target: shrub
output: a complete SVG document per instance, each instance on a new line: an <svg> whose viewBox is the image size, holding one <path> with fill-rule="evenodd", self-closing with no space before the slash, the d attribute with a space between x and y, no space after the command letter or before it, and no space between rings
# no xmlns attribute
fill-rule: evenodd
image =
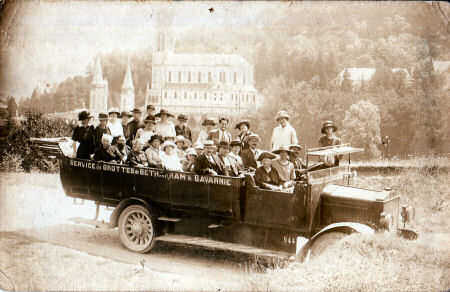
<svg viewBox="0 0 450 292"><path fill-rule="evenodd" d="M30 138L59 137L70 136L73 130L73 126L68 123L64 120L59 118L50 118L37 111L32 110L25 112L24 120L16 123L9 119L7 126L7 135L0 144L0 170L5 171L14 171L21 169L28 172L33 168L43 171L47 170L40 161L43 158L38 156L37 149L29 140ZM11 166L15 163L20 164L20 168L16 167Z"/></svg>

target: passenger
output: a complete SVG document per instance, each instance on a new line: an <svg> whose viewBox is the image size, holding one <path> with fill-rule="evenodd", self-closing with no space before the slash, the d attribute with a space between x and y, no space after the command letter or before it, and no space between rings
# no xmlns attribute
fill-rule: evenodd
<svg viewBox="0 0 450 292"><path fill-rule="evenodd" d="M104 134L101 140L101 144L96 149L94 155L94 160L97 161L102 161L116 163L118 159L120 159L116 148L111 145L113 138L112 136L108 134Z"/></svg>
<svg viewBox="0 0 450 292"><path fill-rule="evenodd" d="M277 170L272 167L271 168L272 160L277 157L269 152L263 152L258 158L262 165L262 166L258 167L255 173L255 181L256 185L264 189L268 189L277 191L281 191L282 187L280 183L280 179Z"/></svg>
<svg viewBox="0 0 450 292"><path fill-rule="evenodd" d="M209 132L211 131L216 124L216 122L211 118L205 118L205 119L202 124L203 128L204 129L200 132L197 140L196 143L204 144L208 139Z"/></svg>
<svg viewBox="0 0 450 292"><path fill-rule="evenodd" d="M235 159L229 159L228 154L230 152L230 148L229 143L225 141L220 141L218 147L218 155L217 153L218 161L218 166L219 170L218 173L219 175L230 176L239 176L239 170L234 160Z"/></svg>
<svg viewBox="0 0 450 292"><path fill-rule="evenodd" d="M199 156L203 154L203 150L204 148L203 144L199 143L196 143L194 146L194 148L196 152L197 156Z"/></svg>
<svg viewBox="0 0 450 292"><path fill-rule="evenodd" d="M237 137L241 142L241 150L249 149L248 138L252 133L249 129L250 129L250 121L246 120L243 120L236 124L235 129L237 129L241 132L240 133Z"/></svg>
<svg viewBox="0 0 450 292"><path fill-rule="evenodd" d="M170 135L162 137L164 138L164 142L167 141L169 141L175 143L176 139L176 136Z"/></svg>
<svg viewBox="0 0 450 292"><path fill-rule="evenodd" d="M325 134L325 136L323 136L319 139L319 143L320 147L327 147L332 146L341 145L341 139L336 136L335 133L337 130L337 128L332 121L328 121L323 124L323 126L320 133ZM342 160L343 156L341 154L340 156L322 157L321 159L325 164L327 166L338 166L339 164L339 160Z"/></svg>
<svg viewBox="0 0 450 292"><path fill-rule="evenodd" d="M178 122L178 123L175 127L176 135L179 136L184 136L184 137L192 142L192 136L191 129L187 126L186 125L188 121L188 116L185 114L179 114L177 118Z"/></svg>
<svg viewBox="0 0 450 292"><path fill-rule="evenodd" d="M183 171L181 163L179 158L175 151L176 146L173 142L169 141L165 141L161 147L161 148L163 152L161 153L162 167L167 170L172 171Z"/></svg>
<svg viewBox="0 0 450 292"><path fill-rule="evenodd" d="M125 164L131 151L131 149L130 147L126 145L126 141L125 137L121 135L122 136L118 136L117 139L116 143L113 147L117 148L116 152L118 156L118 163L123 164Z"/></svg>
<svg viewBox="0 0 450 292"><path fill-rule="evenodd" d="M95 148L98 148L102 143L101 141L104 134L106 134L110 135L111 133L108 127L107 128L108 118L108 114L106 113L100 112L98 118L100 123L95 129Z"/></svg>
<svg viewBox="0 0 450 292"><path fill-rule="evenodd" d="M161 108L160 112L155 115L155 118L160 117L160 120L161 119L159 123L157 123L155 130L156 133L159 134L164 137L167 136L176 136L175 126L172 122L167 119L170 117L175 117L166 110L162 109Z"/></svg>
<svg viewBox="0 0 450 292"><path fill-rule="evenodd" d="M149 145L148 142L150 139L155 133L155 128L156 120L154 116L147 116L145 120L144 121L145 127L143 128L139 128L136 134L136 139L140 139L145 142L144 143L144 149L148 148Z"/></svg>
<svg viewBox="0 0 450 292"><path fill-rule="evenodd" d="M133 116L127 111L123 111L120 116L121 120L122 127L124 132L124 136L126 140L127 138L128 140L130 133L128 126L128 123L129 119Z"/></svg>
<svg viewBox="0 0 450 292"><path fill-rule="evenodd" d="M252 133L253 134L249 135L248 140L249 148L241 152L242 161L243 161L244 168L249 169L253 171L257 169L258 167L257 159L261 151L257 149L258 144L260 141L259 135Z"/></svg>
<svg viewBox="0 0 450 292"><path fill-rule="evenodd" d="M131 145L132 141L135 140L136 134L138 130L141 126L142 125L140 120L141 114L141 110L138 108L134 108L133 111L132 116L133 114L133 118L128 124L128 129L129 135L128 140L128 144Z"/></svg>
<svg viewBox="0 0 450 292"><path fill-rule="evenodd" d="M155 116L155 106L150 104L148 105L147 105L146 109L147 117L154 116Z"/></svg>
<svg viewBox="0 0 450 292"><path fill-rule="evenodd" d="M289 157L290 162L292 162L294 166L294 169L297 170L306 169L306 164L304 163L303 162L301 158L301 152L302 146L301 146L297 144L293 144L289 146L289 150L293 151Z"/></svg>
<svg viewBox="0 0 450 292"><path fill-rule="evenodd" d="M288 113L284 111L279 111L276 116L276 120L280 125L274 128L273 131L271 141L271 147L272 151L278 149L283 145L298 144L298 141L295 129L290 125L288 121L290 117Z"/></svg>
<svg viewBox="0 0 450 292"><path fill-rule="evenodd" d="M239 170L243 170L243 162L241 157L239 154L239 153L241 150L241 146L242 144L240 140L238 139L234 139L230 144L231 150L228 155L231 159L234 159L235 163L237 166Z"/></svg>
<svg viewBox="0 0 450 292"><path fill-rule="evenodd" d="M231 134L227 131L228 124L229 122L229 118L224 117L220 117L222 118L219 118L219 127L220 128L209 131L207 140L213 140L216 146L222 141L224 141L228 143L228 144L231 143L232 138Z"/></svg>
<svg viewBox="0 0 450 292"><path fill-rule="evenodd" d="M186 149L190 147L191 146L191 142L183 136L181 135L180 135L176 137L176 152L180 160L181 161L185 159L185 154L186 156L184 149Z"/></svg>
<svg viewBox="0 0 450 292"><path fill-rule="evenodd" d="M291 156L293 152L289 150L288 146L283 145L278 149L271 152L274 154L279 154L280 158L276 159L272 162L272 167L276 169L278 173L280 180L280 185L284 188L282 189L287 189L293 186L295 181L296 176L294 166L288 159L290 154Z"/></svg>
<svg viewBox="0 0 450 292"><path fill-rule="evenodd" d="M218 175L219 168L218 165L218 160L217 156L216 156L212 153L215 152L216 146L215 146L213 141L207 139L204 143L204 149L203 154L198 156L195 161L194 164L194 169L195 173L203 175L207 174L214 175Z"/></svg>
<svg viewBox="0 0 450 292"><path fill-rule="evenodd" d="M76 126L73 133L72 137L73 143L73 147L76 157L82 159L90 159L90 156L94 153L95 147L95 133L93 125L89 125L90 120L92 117L88 111L83 111L78 114L78 120L81 121L81 126ZM76 142L79 142L79 148L76 147Z"/></svg>
<svg viewBox="0 0 450 292"><path fill-rule="evenodd" d="M145 153L141 150L143 150L144 142L138 139L134 139L132 143L132 150L129 155L128 158L128 163L132 166L137 166L139 167L148 166L148 164Z"/></svg>
<svg viewBox="0 0 450 292"><path fill-rule="evenodd" d="M156 168L162 168L162 164L161 155L162 151L160 150L160 146L163 142L163 140L161 136L157 134L155 134L150 138L149 143L150 147L146 149L145 154L147 159L148 165L148 166Z"/></svg>
<svg viewBox="0 0 450 292"><path fill-rule="evenodd" d="M110 131L111 134L114 138L124 134L123 128L122 125L121 120L117 119L120 114L119 110L116 108L114 107L109 110L109 116L108 127Z"/></svg>
<svg viewBox="0 0 450 292"><path fill-rule="evenodd" d="M188 148L186 151L186 160L185 158L182 162L183 166L183 171L188 172L194 172L194 165L196 157L198 156L194 148Z"/></svg>

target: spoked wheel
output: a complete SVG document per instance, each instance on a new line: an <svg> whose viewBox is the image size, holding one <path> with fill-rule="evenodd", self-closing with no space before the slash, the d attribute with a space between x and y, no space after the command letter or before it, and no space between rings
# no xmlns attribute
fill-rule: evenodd
<svg viewBox="0 0 450 292"><path fill-rule="evenodd" d="M330 232L321 236L316 240L313 243L310 249L311 253L311 256L317 256L323 253L329 247L334 245L344 237L348 234L341 232Z"/></svg>
<svg viewBox="0 0 450 292"><path fill-rule="evenodd" d="M145 253L151 250L155 243L155 219L146 208L140 205L133 205L126 208L121 214L119 218L118 226L120 238L125 247L135 252L141 253Z"/></svg>

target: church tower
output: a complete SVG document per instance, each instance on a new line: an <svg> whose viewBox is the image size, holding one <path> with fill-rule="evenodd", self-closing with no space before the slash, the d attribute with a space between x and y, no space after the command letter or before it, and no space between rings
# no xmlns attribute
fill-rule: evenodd
<svg viewBox="0 0 450 292"><path fill-rule="evenodd" d="M96 113L103 111L107 111L108 97L108 83L106 79L107 78L103 78L101 66L100 62L100 58L98 56L96 66L95 66L93 78L91 85L89 103L89 108L91 112Z"/></svg>
<svg viewBox="0 0 450 292"><path fill-rule="evenodd" d="M128 62L126 71L122 88L121 87L120 104L120 111L131 111L134 109L135 105L135 96L133 83L131 73L130 62L128 58Z"/></svg>

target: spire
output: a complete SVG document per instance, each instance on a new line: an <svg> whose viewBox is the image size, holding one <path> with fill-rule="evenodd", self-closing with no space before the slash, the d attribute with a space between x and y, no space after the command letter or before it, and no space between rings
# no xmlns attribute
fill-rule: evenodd
<svg viewBox="0 0 450 292"><path fill-rule="evenodd" d="M126 71L123 84L122 89L130 88L134 89L131 73L130 64L129 58L128 57L128 62Z"/></svg>
<svg viewBox="0 0 450 292"><path fill-rule="evenodd" d="M94 74L92 82L94 84L102 84L104 80L103 78L101 66L100 62L100 58L98 56L96 66L94 70Z"/></svg>

